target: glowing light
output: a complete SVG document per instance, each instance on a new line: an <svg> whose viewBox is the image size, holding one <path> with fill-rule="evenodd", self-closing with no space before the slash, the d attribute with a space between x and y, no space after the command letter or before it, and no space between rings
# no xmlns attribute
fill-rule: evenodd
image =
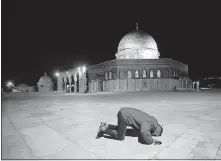
<svg viewBox="0 0 221 161"><path fill-rule="evenodd" d="M86 72L86 67L84 67L86 66L82 67L82 71L85 72Z"/></svg>
<svg viewBox="0 0 221 161"><path fill-rule="evenodd" d="M7 87L11 87L14 86L14 85L12 81L8 81L7 86Z"/></svg>
<svg viewBox="0 0 221 161"><path fill-rule="evenodd" d="M55 75L56 76L58 77L60 74L59 72L56 72Z"/></svg>

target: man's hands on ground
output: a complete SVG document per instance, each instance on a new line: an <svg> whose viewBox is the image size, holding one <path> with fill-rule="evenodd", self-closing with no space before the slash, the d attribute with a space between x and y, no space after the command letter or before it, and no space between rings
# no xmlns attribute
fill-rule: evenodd
<svg viewBox="0 0 221 161"><path fill-rule="evenodd" d="M153 139L155 140L153 140L154 145L158 145L162 144L162 142L158 140Z"/></svg>

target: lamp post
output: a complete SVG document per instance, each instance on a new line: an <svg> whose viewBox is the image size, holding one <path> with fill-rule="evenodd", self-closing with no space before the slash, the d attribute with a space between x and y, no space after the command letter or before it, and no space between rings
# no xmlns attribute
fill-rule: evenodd
<svg viewBox="0 0 221 161"><path fill-rule="evenodd" d="M55 75L57 77L59 77L60 73L59 75L59 72L56 72Z"/></svg>
<svg viewBox="0 0 221 161"><path fill-rule="evenodd" d="M6 85L10 91L14 86L14 83L12 81L8 81Z"/></svg>
<svg viewBox="0 0 221 161"><path fill-rule="evenodd" d="M71 93L71 85L72 87L71 82L72 84L71 76L68 71L66 72L68 81L66 81L70 84L67 85L67 92L70 93Z"/></svg>
<svg viewBox="0 0 221 161"><path fill-rule="evenodd" d="M196 84L196 88L198 89L196 89L198 93L200 90L200 81L197 81Z"/></svg>
<svg viewBox="0 0 221 161"><path fill-rule="evenodd" d="M82 92L84 92L85 94L86 90L86 85L87 81L86 76L86 67L84 66L82 67L78 67L79 81L80 85L79 83L81 91Z"/></svg>
<svg viewBox="0 0 221 161"><path fill-rule="evenodd" d="M9 88L13 86L13 84L10 80L7 84L7 88L8 86Z"/></svg>
<svg viewBox="0 0 221 161"><path fill-rule="evenodd" d="M74 92L77 93L77 76L78 75L74 74Z"/></svg>
<svg viewBox="0 0 221 161"><path fill-rule="evenodd" d="M59 80L58 82L60 74L59 72L56 72L55 75L57 79L57 91L59 91Z"/></svg>
<svg viewBox="0 0 221 161"><path fill-rule="evenodd" d="M84 65L82 68L84 82L84 91L86 94L87 90L87 80L86 71L87 69Z"/></svg>

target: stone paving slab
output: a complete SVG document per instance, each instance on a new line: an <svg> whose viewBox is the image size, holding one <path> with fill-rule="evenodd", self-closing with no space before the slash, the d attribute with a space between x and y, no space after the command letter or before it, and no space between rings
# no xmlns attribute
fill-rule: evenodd
<svg viewBox="0 0 221 161"><path fill-rule="evenodd" d="M221 157L221 150L218 150L217 152L216 159L219 159L220 161Z"/></svg>
<svg viewBox="0 0 221 161"><path fill-rule="evenodd" d="M216 110L212 112L208 115L206 117L207 119L216 120L220 120L221 119L220 115L221 111L221 108L217 108Z"/></svg>
<svg viewBox="0 0 221 161"><path fill-rule="evenodd" d="M53 95L42 96L34 94L9 97L2 102L2 158L15 159L194 159L211 159L220 158L221 142L221 93L212 93L158 92L154 93L150 92L131 92L127 93L123 92L122 93L106 94L68 95ZM164 132L162 136L156 139L162 140L162 145L146 145L138 144L138 137L128 137L123 141L119 141L103 138L97 140L95 137L99 123L102 121L112 124L117 124L117 118L116 114L121 107L132 107L140 109L156 117L164 128ZM206 151L207 147L211 150Z"/></svg>
<svg viewBox="0 0 221 161"><path fill-rule="evenodd" d="M1 119L2 123L2 129L5 129L3 130L2 131L1 135L4 136L11 135L15 135L16 133L14 128L12 124L8 118L6 117L2 117L2 121Z"/></svg>
<svg viewBox="0 0 221 161"><path fill-rule="evenodd" d="M188 130L188 126L184 124L166 124L168 125L164 125L163 130L164 128L164 135L181 136L179 135L181 135L187 131Z"/></svg>
<svg viewBox="0 0 221 161"><path fill-rule="evenodd" d="M200 118L204 117L207 113L204 111L182 111L182 114L185 116L194 116Z"/></svg>
<svg viewBox="0 0 221 161"><path fill-rule="evenodd" d="M221 144L221 138L211 138L211 142L208 142L214 145L215 147L219 148L219 147Z"/></svg>
<svg viewBox="0 0 221 161"><path fill-rule="evenodd" d="M192 159L194 155L192 153L191 155L191 150L195 147L198 142L197 140L191 140L183 137L179 137L179 138L167 148L165 149L156 156L159 159Z"/></svg>
<svg viewBox="0 0 221 161"><path fill-rule="evenodd" d="M23 134L25 138L24 138L26 142L31 149L33 153L36 157L38 157L51 154L59 151L63 148L65 147L65 139L62 137L60 135L50 128L46 126L38 126L38 127L22 129L21 134Z"/></svg>
<svg viewBox="0 0 221 161"><path fill-rule="evenodd" d="M216 120L209 120L204 117L205 118L199 118L197 122L197 124L205 126L216 126L217 122Z"/></svg>
<svg viewBox="0 0 221 161"><path fill-rule="evenodd" d="M75 143L71 142L67 142L65 147L59 151L55 153L49 155L41 156L43 157L38 157L38 159L55 159L53 158L60 159L74 159L72 158L77 159L101 159L99 158L101 157L97 156L88 150Z"/></svg>
<svg viewBox="0 0 221 161"><path fill-rule="evenodd" d="M2 136L2 159L34 159L34 158L29 148L24 141L22 137L18 134L16 135L14 135Z"/></svg>
<svg viewBox="0 0 221 161"><path fill-rule="evenodd" d="M13 124L16 129L21 130L27 128L39 126L43 125L43 120L34 118L32 117L22 117L19 116L15 117L9 119L11 120Z"/></svg>
<svg viewBox="0 0 221 161"><path fill-rule="evenodd" d="M211 137L207 135L206 135L203 133L195 131L196 130L189 129L187 132L182 135L182 137L193 140L196 140L200 142L211 142Z"/></svg>
<svg viewBox="0 0 221 161"><path fill-rule="evenodd" d="M72 125L76 124L73 119L68 118L64 118L58 117L60 118L56 118L51 120L46 120L45 119L44 124L50 127L62 127L68 125L66 126L71 125Z"/></svg>
<svg viewBox="0 0 221 161"><path fill-rule="evenodd" d="M217 150L218 150L217 147L210 143L201 142L199 143L198 143L194 149L192 151L193 154L195 155L193 159L214 159L216 158Z"/></svg>
<svg viewBox="0 0 221 161"><path fill-rule="evenodd" d="M201 133L203 133L203 134L208 136L211 135L213 128L212 126L197 125L195 125L191 130Z"/></svg>

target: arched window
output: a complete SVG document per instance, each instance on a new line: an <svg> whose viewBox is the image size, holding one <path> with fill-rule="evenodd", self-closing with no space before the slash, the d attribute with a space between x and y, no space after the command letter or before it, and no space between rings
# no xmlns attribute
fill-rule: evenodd
<svg viewBox="0 0 221 161"><path fill-rule="evenodd" d="M153 78L153 70L150 70L150 78Z"/></svg>
<svg viewBox="0 0 221 161"><path fill-rule="evenodd" d="M108 73L106 71L105 76L105 80L109 79L108 78Z"/></svg>
<svg viewBox="0 0 221 161"><path fill-rule="evenodd" d="M146 70L143 70L142 73L143 78L146 78Z"/></svg>
<svg viewBox="0 0 221 161"><path fill-rule="evenodd" d="M158 68L157 73L157 77L160 78L161 76L161 72Z"/></svg>
<svg viewBox="0 0 221 161"><path fill-rule="evenodd" d="M131 78L131 70L128 70L128 78Z"/></svg>
<svg viewBox="0 0 221 161"><path fill-rule="evenodd" d="M139 71L137 69L135 72L135 78L139 78Z"/></svg>
<svg viewBox="0 0 221 161"><path fill-rule="evenodd" d="M112 74L113 73L109 72L109 79L112 79Z"/></svg>
<svg viewBox="0 0 221 161"><path fill-rule="evenodd" d="M174 77L176 77L176 73L174 69L173 73Z"/></svg>

